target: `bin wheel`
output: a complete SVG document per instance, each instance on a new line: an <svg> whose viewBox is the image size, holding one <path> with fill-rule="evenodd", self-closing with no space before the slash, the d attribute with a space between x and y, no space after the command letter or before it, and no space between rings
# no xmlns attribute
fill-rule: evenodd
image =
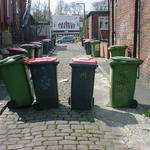
<svg viewBox="0 0 150 150"><path fill-rule="evenodd" d="M71 105L71 98L69 96L68 100L68 104Z"/></svg>
<svg viewBox="0 0 150 150"><path fill-rule="evenodd" d="M136 108L138 104L138 102L137 101L133 99L129 104L129 107L132 108Z"/></svg>
<svg viewBox="0 0 150 150"><path fill-rule="evenodd" d="M43 110L43 108L41 108L39 104L36 102L33 104L33 108L36 110Z"/></svg>
<svg viewBox="0 0 150 150"><path fill-rule="evenodd" d="M11 101L8 102L7 105L8 108L12 109L16 108L16 103L15 102L11 100Z"/></svg>

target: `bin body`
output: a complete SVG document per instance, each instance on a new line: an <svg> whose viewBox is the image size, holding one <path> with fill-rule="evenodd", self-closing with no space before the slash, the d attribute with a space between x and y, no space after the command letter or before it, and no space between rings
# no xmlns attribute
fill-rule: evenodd
<svg viewBox="0 0 150 150"><path fill-rule="evenodd" d="M109 47L108 50L110 53L111 58L112 57L119 56L125 56L125 51L128 46L118 45L113 45Z"/></svg>
<svg viewBox="0 0 150 150"><path fill-rule="evenodd" d="M71 95L70 100L69 100L71 105L71 109L88 110L92 109L93 103L94 105L93 90L94 85L95 71L96 67L97 69L97 64L88 64L80 62L78 63L73 63L75 62L69 64L72 68L72 72L71 89Z"/></svg>
<svg viewBox="0 0 150 150"><path fill-rule="evenodd" d="M31 88L28 77L26 73L25 67L23 63L25 59L23 58L18 58L17 60L18 55L14 55L17 57L11 56L9 59L7 58L1 61L0 64L0 68L2 77L4 82L6 86L6 88L12 101L14 102L16 107L22 107L29 106L32 104L33 100L33 95L31 91ZM3 63L1 62L3 61Z"/></svg>
<svg viewBox="0 0 150 150"><path fill-rule="evenodd" d="M50 40L42 40L43 46L43 54L47 55L49 51Z"/></svg>
<svg viewBox="0 0 150 150"><path fill-rule="evenodd" d="M48 57L44 58L44 57L40 59L38 58L34 59L30 59L24 62L29 68L31 72L33 83L36 99L36 107L37 105L39 110L40 109L54 108L58 107L59 102L58 101L58 95L57 78L57 73L56 66L57 68L58 61L49 61L54 59L50 57Z"/></svg>
<svg viewBox="0 0 150 150"><path fill-rule="evenodd" d="M89 40L85 40L84 43L87 56L88 55L92 54L91 53L91 42L90 44L91 40L90 38Z"/></svg>
<svg viewBox="0 0 150 150"><path fill-rule="evenodd" d="M28 53L27 52L27 57L30 58L34 58L35 56L35 45L33 44L23 44L19 47L26 49Z"/></svg>
<svg viewBox="0 0 150 150"><path fill-rule="evenodd" d="M91 42L91 55L95 57L100 57L100 41L98 40L94 40L92 41Z"/></svg>
<svg viewBox="0 0 150 150"><path fill-rule="evenodd" d="M39 58L42 57L43 52L43 48L42 43L38 42L30 42L30 44L34 44L35 46L35 55L34 53L35 57L35 58Z"/></svg>
<svg viewBox="0 0 150 150"><path fill-rule="evenodd" d="M7 47L9 48L5 48L9 51L9 56L17 55L22 54L26 55L27 53L27 51L25 49L16 47Z"/></svg>
<svg viewBox="0 0 150 150"><path fill-rule="evenodd" d="M137 69L138 67L143 61L139 59L126 57L113 57L113 58L109 60L109 61L111 68L111 80L110 97L110 102L111 106L115 108L116 107L129 107L129 106L132 101L134 97L135 87L136 83Z"/></svg>

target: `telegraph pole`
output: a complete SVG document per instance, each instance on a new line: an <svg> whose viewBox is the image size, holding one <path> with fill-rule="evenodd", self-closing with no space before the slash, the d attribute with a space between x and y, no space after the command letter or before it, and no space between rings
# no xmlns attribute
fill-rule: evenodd
<svg viewBox="0 0 150 150"><path fill-rule="evenodd" d="M84 37L86 37L86 29L85 24L86 26L85 19L85 3L77 3L75 4L79 4L83 5L84 17L83 25L84 33Z"/></svg>
<svg viewBox="0 0 150 150"><path fill-rule="evenodd" d="M48 0L48 6L49 18L49 38L51 38L51 13L50 4L50 0Z"/></svg>

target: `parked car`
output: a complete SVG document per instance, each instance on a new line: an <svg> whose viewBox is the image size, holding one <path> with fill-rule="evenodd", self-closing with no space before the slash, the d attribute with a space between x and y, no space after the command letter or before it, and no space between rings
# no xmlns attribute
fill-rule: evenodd
<svg viewBox="0 0 150 150"><path fill-rule="evenodd" d="M61 43L70 42L72 43L76 41L75 40L73 36L65 36L57 40L57 43Z"/></svg>

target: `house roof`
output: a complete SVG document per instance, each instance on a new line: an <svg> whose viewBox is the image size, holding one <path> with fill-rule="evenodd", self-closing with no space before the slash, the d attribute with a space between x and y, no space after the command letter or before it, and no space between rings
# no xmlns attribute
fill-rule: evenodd
<svg viewBox="0 0 150 150"><path fill-rule="evenodd" d="M108 14L108 11L90 11L87 15L87 19L90 15L97 14Z"/></svg>

